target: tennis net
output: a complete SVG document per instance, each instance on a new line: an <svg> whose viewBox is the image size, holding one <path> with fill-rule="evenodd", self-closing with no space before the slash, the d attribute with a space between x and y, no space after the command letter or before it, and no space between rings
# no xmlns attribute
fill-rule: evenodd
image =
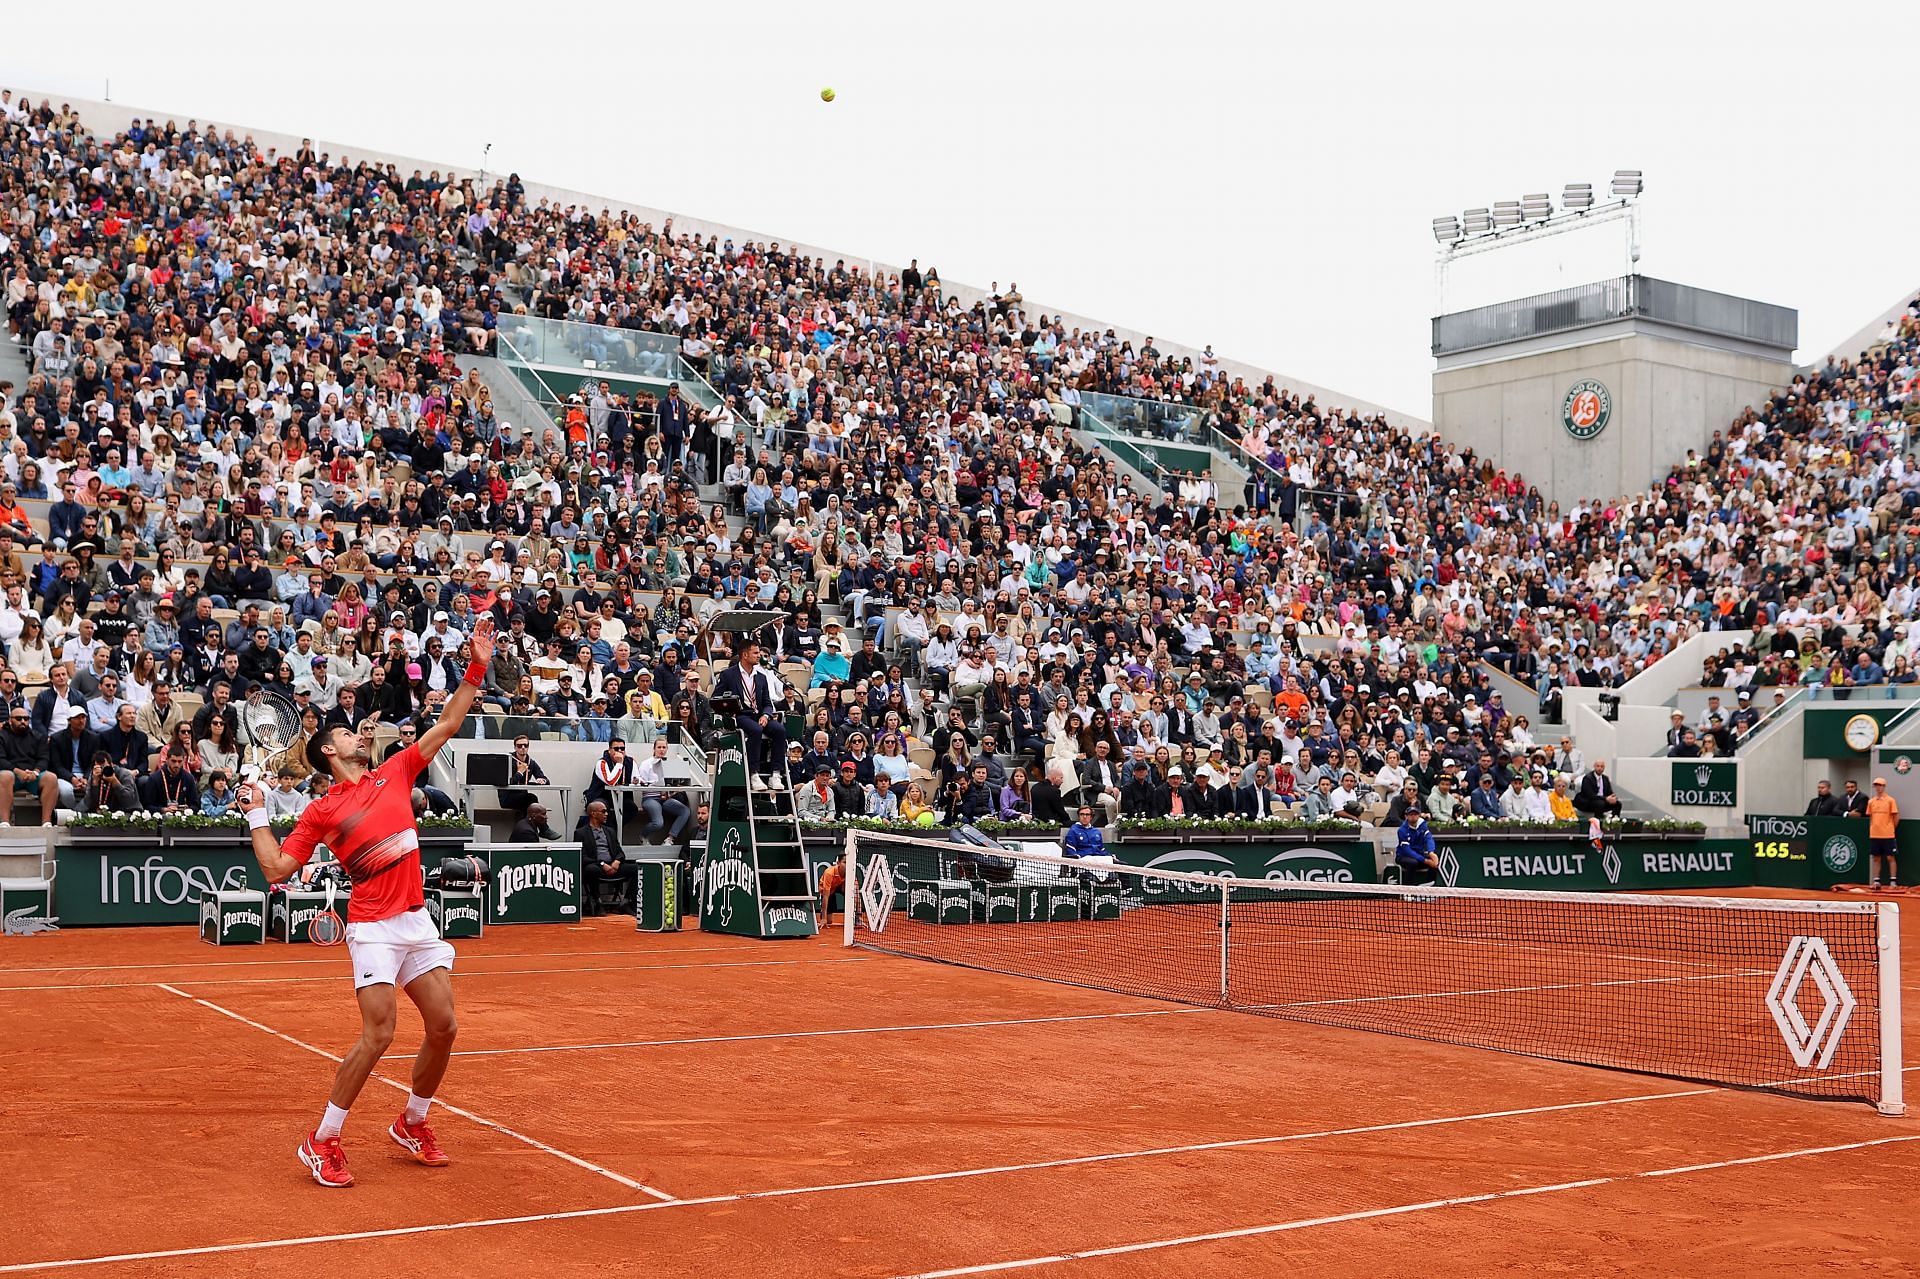
<svg viewBox="0 0 1920 1279"><path fill-rule="evenodd" d="M1139 868L861 830L850 833L847 943L888 953L1134 995L1639 1072L1809 1096L1866 1099L1889 1113L1901 1113L1897 908L1891 903L1851 900L1767 900L1491 890L1228 878Z"/></svg>

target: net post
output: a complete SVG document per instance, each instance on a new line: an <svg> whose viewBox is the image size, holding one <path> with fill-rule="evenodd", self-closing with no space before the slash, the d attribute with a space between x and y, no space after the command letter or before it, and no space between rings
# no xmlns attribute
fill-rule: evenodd
<svg viewBox="0 0 1920 1279"><path fill-rule="evenodd" d="M856 830L850 827L846 835L844 846L844 872L843 947L855 946L856 916L859 906L858 884L856 879L857 861L855 846Z"/></svg>
<svg viewBox="0 0 1920 1279"><path fill-rule="evenodd" d="M1879 1034L1880 1052L1880 1085L1877 1109L1882 1115L1897 1116L1904 1114L1901 1000L1901 978L1898 904L1884 901L1877 908Z"/></svg>
<svg viewBox="0 0 1920 1279"><path fill-rule="evenodd" d="M1223 1006L1228 1004L1230 999L1229 969L1230 965L1229 933L1231 924L1229 907L1231 898L1231 889L1229 880L1224 879L1220 881L1221 895L1221 909L1219 925L1220 945L1219 984L1219 997Z"/></svg>

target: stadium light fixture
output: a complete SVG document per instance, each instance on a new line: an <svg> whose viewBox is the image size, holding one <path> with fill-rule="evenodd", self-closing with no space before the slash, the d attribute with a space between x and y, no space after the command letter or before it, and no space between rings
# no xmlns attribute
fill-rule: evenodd
<svg viewBox="0 0 1920 1279"><path fill-rule="evenodd" d="M1492 230L1493 224L1489 210L1484 207L1466 209L1463 215L1463 230L1465 235L1470 236L1484 234Z"/></svg>
<svg viewBox="0 0 1920 1279"><path fill-rule="evenodd" d="M1591 208L1594 204L1593 187L1591 183L1567 183L1564 188L1561 203L1563 209L1570 212L1580 212Z"/></svg>
<svg viewBox="0 0 1920 1279"><path fill-rule="evenodd" d="M1519 203L1524 220L1530 222L1542 221L1552 216L1552 203L1550 197L1544 193L1524 195Z"/></svg>
<svg viewBox="0 0 1920 1279"><path fill-rule="evenodd" d="M1523 220L1520 202L1511 200L1496 201L1492 207L1492 222L1497 229L1519 225Z"/></svg>
<svg viewBox="0 0 1920 1279"><path fill-rule="evenodd" d="M1631 198L1641 195L1644 187L1642 170L1622 170L1614 171L1611 184L1611 194L1616 197Z"/></svg>
<svg viewBox="0 0 1920 1279"><path fill-rule="evenodd" d="M1459 219L1452 215L1432 219L1432 227L1435 240L1442 245L1450 245L1458 242L1463 236Z"/></svg>

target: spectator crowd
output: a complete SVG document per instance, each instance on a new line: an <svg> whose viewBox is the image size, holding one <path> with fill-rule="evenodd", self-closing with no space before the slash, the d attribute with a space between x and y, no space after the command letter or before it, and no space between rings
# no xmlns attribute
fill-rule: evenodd
<svg viewBox="0 0 1920 1279"><path fill-rule="evenodd" d="M145 119L105 138L64 108L0 96L0 256L10 333L31 355L26 384L0 388L0 704L0 796L70 807L218 808L241 764L258 763L304 795L303 737L327 722L401 729L434 716L463 669L471 624L490 613L504 632L481 701L511 735L532 726L645 753L666 732L711 746L713 673L740 654L701 623L726 607L767 608L780 617L755 638L792 729L781 779L806 815L934 822L1004 818L1267 816L1571 819L1602 766L1504 701L1502 675L1536 691L1540 721L1557 721L1561 689L1618 686L1702 630L1758 631L1709 670L1730 697L1720 721L1677 725L1674 752L1729 753L1779 688L1914 680L1906 626L1920 583L1920 479L1907 456L1920 308L1860 359L1834 359L1743 413L1651 491L1560 505L1471 451L1223 368L1034 312L1013 286L970 301L918 266L880 274L765 244L694 236L623 213L529 199L518 177L476 180L258 146L233 132ZM667 336L691 385L633 397L600 383L540 422L503 421L472 361L536 318ZM1070 430L1087 393L1163 402L1249 467L1244 492L1220 494L1204 476L1145 490ZM298 723L267 737L247 706L285 699Z"/></svg>

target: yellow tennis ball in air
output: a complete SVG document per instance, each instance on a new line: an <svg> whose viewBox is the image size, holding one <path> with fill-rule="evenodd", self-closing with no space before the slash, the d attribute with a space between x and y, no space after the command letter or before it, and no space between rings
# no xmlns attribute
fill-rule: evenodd
<svg viewBox="0 0 1920 1279"><path fill-rule="evenodd" d="M820 90L820 97L823 102L830 102L834 101L836 95L834 89L830 87L825 87Z"/></svg>

